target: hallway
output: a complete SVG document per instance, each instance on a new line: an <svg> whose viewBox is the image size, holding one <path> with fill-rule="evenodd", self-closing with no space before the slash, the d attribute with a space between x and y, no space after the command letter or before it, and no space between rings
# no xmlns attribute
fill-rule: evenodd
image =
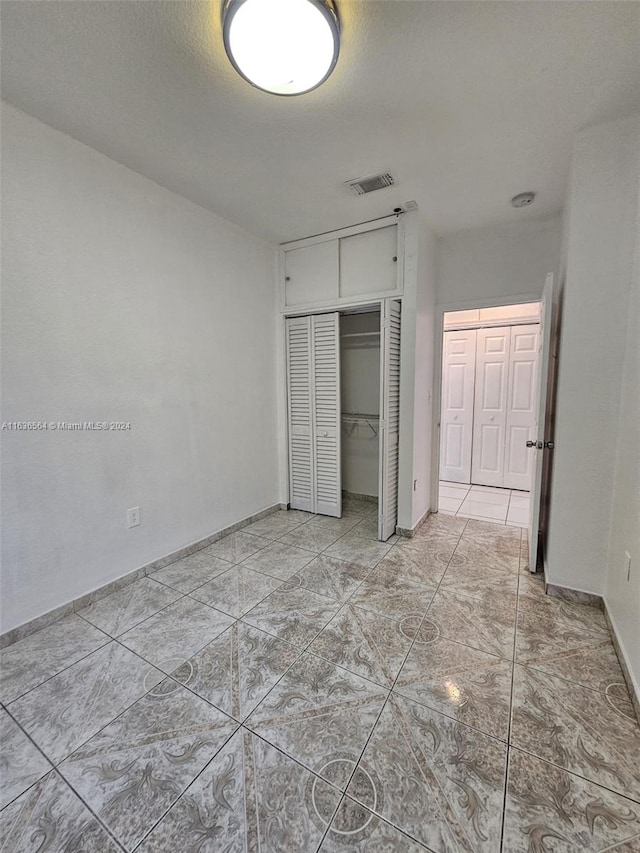
<svg viewBox="0 0 640 853"><path fill-rule="evenodd" d="M529 517L529 492L483 486L440 481L439 486L439 511L445 514L523 528L527 528Z"/></svg>
<svg viewBox="0 0 640 853"><path fill-rule="evenodd" d="M381 544L373 538L372 505L348 500L341 520L280 511L111 595L4 649L1 688L3 737L0 842L3 851L36 851L45 831L54 849L170 851L416 851L636 851L640 849L640 733L603 616L599 609L545 597L540 578L528 574L525 537L520 529L441 515L431 516L413 539Z"/></svg>

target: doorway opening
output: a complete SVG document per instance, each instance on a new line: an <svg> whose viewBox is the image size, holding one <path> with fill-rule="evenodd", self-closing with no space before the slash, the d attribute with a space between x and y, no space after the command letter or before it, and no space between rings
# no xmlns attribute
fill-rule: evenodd
<svg viewBox="0 0 640 853"><path fill-rule="evenodd" d="M291 508L336 517L342 517L343 502L364 509L363 504L370 504L371 522L366 529L383 542L396 532L398 493L401 302L385 298L378 305L286 318L286 327L289 464L289 504Z"/></svg>
<svg viewBox="0 0 640 853"><path fill-rule="evenodd" d="M540 334L541 302L444 312L441 372L440 438L438 506L440 512L511 526L527 527L530 519L530 497L535 459L529 448L536 434L537 394L540 366Z"/></svg>

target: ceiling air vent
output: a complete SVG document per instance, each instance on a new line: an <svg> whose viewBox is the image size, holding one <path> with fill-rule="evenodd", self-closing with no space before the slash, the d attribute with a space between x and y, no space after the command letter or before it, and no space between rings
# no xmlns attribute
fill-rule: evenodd
<svg viewBox="0 0 640 853"><path fill-rule="evenodd" d="M390 173L385 172L380 174L352 180L345 182L348 187L357 195L362 195L394 185L394 179Z"/></svg>

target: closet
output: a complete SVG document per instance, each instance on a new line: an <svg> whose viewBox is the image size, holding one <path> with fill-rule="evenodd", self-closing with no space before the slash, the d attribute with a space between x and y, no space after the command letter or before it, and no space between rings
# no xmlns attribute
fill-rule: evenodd
<svg viewBox="0 0 640 853"><path fill-rule="evenodd" d="M535 423L535 386L539 344L539 324L532 323L519 325L480 327L445 331L443 337L443 387L442 392L440 480L521 490L530 490L532 456L525 444L532 436Z"/></svg>
<svg viewBox="0 0 640 853"><path fill-rule="evenodd" d="M395 532L397 520L399 413L400 393L400 301L384 299L374 305L336 312L318 313L286 319L287 388L290 500L290 508L341 517L343 492L369 497L378 504L378 537L384 541Z"/></svg>

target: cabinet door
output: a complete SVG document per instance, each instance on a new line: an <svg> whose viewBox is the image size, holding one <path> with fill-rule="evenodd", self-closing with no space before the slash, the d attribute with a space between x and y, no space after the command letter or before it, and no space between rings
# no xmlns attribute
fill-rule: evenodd
<svg viewBox="0 0 640 853"><path fill-rule="evenodd" d="M401 305L399 301L387 299L382 301L381 322L381 371L379 474L379 509L378 530L379 540L386 541L394 533L397 525L399 453L400 374Z"/></svg>
<svg viewBox="0 0 640 853"><path fill-rule="evenodd" d="M393 225L340 239L340 298L357 297L398 290L398 230L397 225Z"/></svg>
<svg viewBox="0 0 640 853"><path fill-rule="evenodd" d="M441 419L441 443L440 480L470 484L471 469L475 369L476 351L476 330L446 331L443 337L443 377Z"/></svg>
<svg viewBox="0 0 640 853"><path fill-rule="evenodd" d="M340 517L341 513L341 466L339 314L333 313L287 319L286 328L287 358L290 508Z"/></svg>
<svg viewBox="0 0 640 853"><path fill-rule="evenodd" d="M538 353L538 325L512 326L511 337L508 397L507 404L504 480L504 486L508 488L529 491L531 487L531 479L533 456L530 449L526 447L526 442L534 438L536 394L536 372Z"/></svg>
<svg viewBox="0 0 640 853"><path fill-rule="evenodd" d="M302 248L285 251L285 306L306 305L328 303L336 303L338 296L339 240L331 240Z"/></svg>
<svg viewBox="0 0 640 853"><path fill-rule="evenodd" d="M290 508L313 512L315 507L314 494L315 489L314 474L312 416L312 358L311 317L301 317L286 320L287 363L289 464L290 488Z"/></svg>
<svg viewBox="0 0 640 853"><path fill-rule="evenodd" d="M477 333L476 384L473 438L472 469L472 483L482 485L502 487L504 475L504 456L510 339L510 327L502 327L493 329L479 329Z"/></svg>
<svg viewBox="0 0 640 853"><path fill-rule="evenodd" d="M314 452L315 512L337 517L341 515L341 418L339 313L312 316L313 373L312 378L312 396L314 431Z"/></svg>

